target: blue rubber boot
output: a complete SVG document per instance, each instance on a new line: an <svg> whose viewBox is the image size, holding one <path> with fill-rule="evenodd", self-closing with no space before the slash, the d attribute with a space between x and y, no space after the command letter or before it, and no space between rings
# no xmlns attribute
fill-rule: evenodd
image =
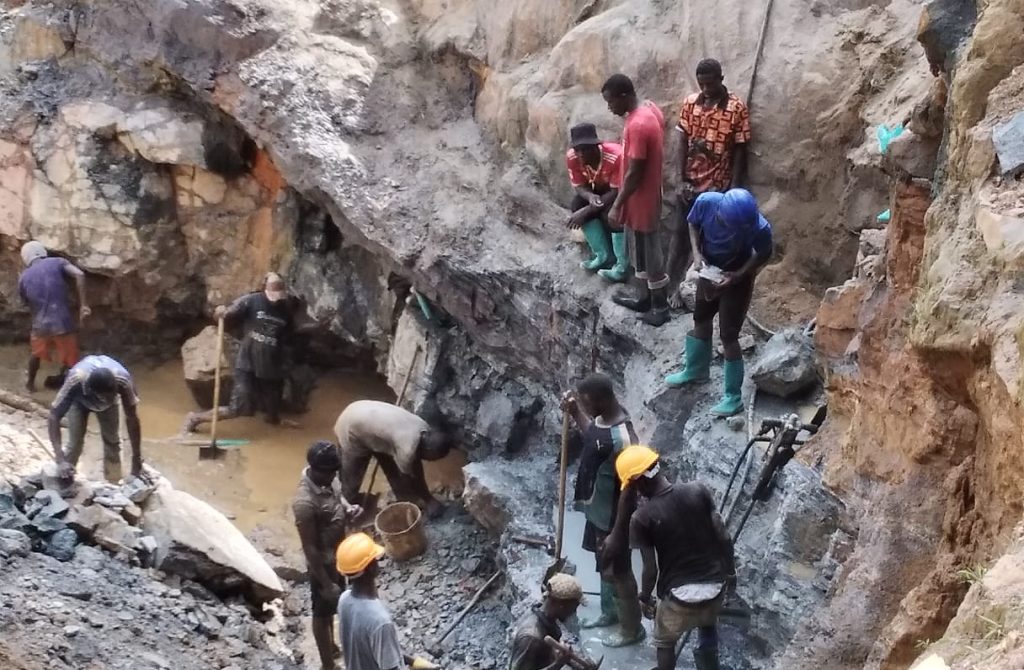
<svg viewBox="0 0 1024 670"><path fill-rule="evenodd" d="M677 388L687 384L709 380L709 373L711 357L711 342L687 335L684 351L684 365L683 370L669 375L665 378L666 385L673 388Z"/></svg>
<svg viewBox="0 0 1024 670"><path fill-rule="evenodd" d="M625 280L628 272L629 264L626 248L626 236L624 232L617 232L611 234L612 247L615 255L616 261L615 265L611 268L598 271L598 275L604 279L616 283L620 283Z"/></svg>
<svg viewBox="0 0 1024 670"><path fill-rule="evenodd" d="M711 415L722 417L728 417L738 414L743 410L742 391L742 385L744 377L744 367L743 358L735 360L726 360L724 364L724 393L721 401L710 410Z"/></svg>
<svg viewBox="0 0 1024 670"><path fill-rule="evenodd" d="M592 273L604 267L611 259L611 251L607 237L605 233L604 226L600 219L591 219L582 226L582 232L593 254L591 259L580 264L581 268Z"/></svg>

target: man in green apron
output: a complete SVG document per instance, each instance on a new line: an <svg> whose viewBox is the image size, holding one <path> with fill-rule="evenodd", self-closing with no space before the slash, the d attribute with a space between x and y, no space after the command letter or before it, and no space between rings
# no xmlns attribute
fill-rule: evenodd
<svg viewBox="0 0 1024 670"><path fill-rule="evenodd" d="M605 540L615 525L621 486L615 471L615 459L625 446L639 443L627 411L618 403L610 377L600 374L591 374L579 384L575 393L567 392L563 398L562 407L574 420L583 437L583 447L574 495L576 506L584 512L586 519L583 542L583 549L595 553L598 571L601 575L601 612L597 618L581 622L584 628L592 628L619 625L619 630L601 640L606 647L621 647L641 642L645 636L637 599L637 584L632 571L629 548L623 543L612 551L604 550Z"/></svg>

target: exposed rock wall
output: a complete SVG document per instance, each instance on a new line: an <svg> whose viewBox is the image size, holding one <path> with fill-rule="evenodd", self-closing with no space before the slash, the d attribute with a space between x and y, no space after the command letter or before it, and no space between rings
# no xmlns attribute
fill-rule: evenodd
<svg viewBox="0 0 1024 670"><path fill-rule="evenodd" d="M722 459L682 449L706 426L688 420L697 398L672 396L682 407L656 403L661 376L675 360L686 322L651 333L605 300L608 288L575 270L575 251L561 228L567 192L560 165L568 124L588 118L613 137L620 125L605 112L598 89L608 73L626 71L672 118L700 56L720 57L732 88L745 96L762 15L756 2L629 2L411 3L215 0L22 2L0 14L1 126L0 240L5 251L3 286L12 286L16 244L33 235L80 259L93 274L98 317L180 324L253 285L268 268L292 265L296 288L337 337L374 353L397 389L421 333L397 323L388 274L404 276L458 324L446 337L429 331L413 402L459 418L478 442L538 464L555 429L553 395L596 364L623 381L625 400L659 448L686 451L677 466L686 474L721 479ZM894 523L863 528L846 575L834 586L835 566L847 552L840 508L803 469L794 492L809 491L823 516L820 536L808 537L801 525L810 513L793 495L764 518L760 538L743 552L769 568L750 569L747 579L772 630L757 633L771 651L782 648L814 609L832 596L835 610L821 614L822 630L841 642L841 662L906 665L918 634L941 630L956 605L935 557L954 562L949 546L992 546L1011 524L1011 497L986 513L977 535L961 521L975 505L974 482L1002 492L997 427L979 444L974 430L996 416L977 397L1003 403L1005 396L962 390L978 350L935 343L956 339L910 318L930 290L946 310L977 287L943 250L958 217L924 220L927 188L911 183L895 196L884 267L858 267L858 275L886 277L883 289L866 282L844 300L859 312L831 325L837 349L859 348L860 371L844 360L830 381L840 412L831 429L842 446L829 461L829 480L844 493L875 501ZM847 277L858 251L855 235L884 208L889 191L869 127L902 119L929 86L913 35L921 3L910 0L801 2L775 2L754 102L755 143L750 177L779 233L782 262L765 272L761 300L776 319L803 314L816 297L798 289ZM986 113L976 100L1009 72L1015 52L1011 0L992 0L979 24L994 35L971 48L974 76L954 79L951 95L955 129L948 138L952 181L960 184L969 165L985 169L984 141L970 130ZM909 429L882 410L896 398L919 410ZM908 506L911 496L945 484L955 497ZM914 597L929 606L898 608L902 595L922 583ZM813 630L791 653L813 658ZM13 295L4 288L0 310L15 314ZM997 217L988 238L1014 231ZM532 499L541 510L549 490ZM910 533L894 520L912 520Z"/></svg>
<svg viewBox="0 0 1024 670"><path fill-rule="evenodd" d="M829 356L830 434L822 443L827 479L867 514L854 553L845 566L829 608L819 614L818 641L796 667L807 667L824 660L836 663L834 638L848 640L840 667L898 668L907 666L928 642L942 637L968 589L959 569L989 564L1007 549L1020 518L1024 474L1019 461L1024 421L1020 411L1022 306L1017 285L1015 221L1024 211L1024 189L1019 180L998 177L992 132L1022 108L1021 88L1024 76L1024 4L1018 0L994 0L981 4L977 25L955 68L946 115L946 155L939 172L944 178L933 197L928 183L896 184L884 256L884 273L876 279L860 275L829 295L819 314L819 348ZM957 625L938 652L951 662L964 654L950 651L965 643ZM983 648L998 641L979 640ZM864 608L866 593L874 601ZM851 613L871 611L869 618Z"/></svg>

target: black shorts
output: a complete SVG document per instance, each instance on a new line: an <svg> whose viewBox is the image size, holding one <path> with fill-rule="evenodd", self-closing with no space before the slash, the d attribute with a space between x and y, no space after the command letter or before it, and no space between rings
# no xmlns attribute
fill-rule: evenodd
<svg viewBox="0 0 1024 670"><path fill-rule="evenodd" d="M234 370L233 385L229 406L233 413L237 416L253 416L258 410L266 413L268 418L275 419L279 417L283 394L284 381L280 379L263 379L255 377L250 371L242 370Z"/></svg>
<svg viewBox="0 0 1024 670"><path fill-rule="evenodd" d="M723 288L719 288L704 278L698 279L693 318L695 322L709 321L718 313L721 340L728 342L738 340L752 297L754 278L751 276L737 284Z"/></svg>
<svg viewBox="0 0 1024 670"><path fill-rule="evenodd" d="M338 604L337 599L333 599L319 588L314 580L310 577L310 585L312 605L312 616L315 618L329 618L335 616Z"/></svg>
<svg viewBox="0 0 1024 670"><path fill-rule="evenodd" d="M602 531L588 521L585 525L582 549L595 553L597 573L601 573L606 566L611 568L612 574L617 575L626 574L631 568L631 554L628 548L614 556L604 556L598 549L608 536Z"/></svg>

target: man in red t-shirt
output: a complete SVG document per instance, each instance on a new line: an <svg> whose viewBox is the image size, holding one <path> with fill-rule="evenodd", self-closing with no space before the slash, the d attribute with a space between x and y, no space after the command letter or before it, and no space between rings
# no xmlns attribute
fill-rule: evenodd
<svg viewBox="0 0 1024 670"><path fill-rule="evenodd" d="M639 317L645 323L656 327L668 322L667 284L669 280L664 268L658 232L661 210L664 119L660 109L650 101L639 102L632 80L622 74L614 74L602 86L602 94L611 113L624 117L622 176L619 193L609 215L610 224L623 226L631 260L637 279L641 281L639 296L616 295L613 299L616 303L645 314Z"/></svg>
<svg viewBox="0 0 1024 670"><path fill-rule="evenodd" d="M621 146L616 143L599 141L595 125L588 123L583 123L570 128L571 147L566 154L566 166L575 194L571 206L573 213L566 224L569 229L581 228L593 254L591 259L580 264L583 269L593 272L608 265L612 256L607 225L607 214L615 200L619 186L620 172ZM625 264L625 258L619 262Z"/></svg>

